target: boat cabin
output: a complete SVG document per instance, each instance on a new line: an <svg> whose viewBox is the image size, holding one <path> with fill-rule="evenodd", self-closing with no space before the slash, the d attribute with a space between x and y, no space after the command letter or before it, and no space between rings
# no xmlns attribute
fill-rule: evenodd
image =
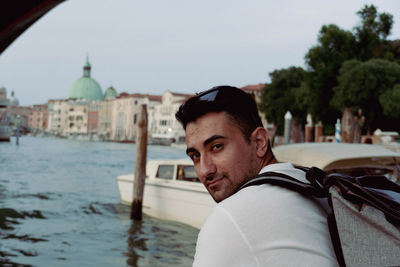
<svg viewBox="0 0 400 267"><path fill-rule="evenodd" d="M196 182L200 182L195 172L193 164L190 160L183 159L181 160L152 160L148 162L147 169L147 174L148 174L147 178L152 179L160 179L181 181Z"/></svg>

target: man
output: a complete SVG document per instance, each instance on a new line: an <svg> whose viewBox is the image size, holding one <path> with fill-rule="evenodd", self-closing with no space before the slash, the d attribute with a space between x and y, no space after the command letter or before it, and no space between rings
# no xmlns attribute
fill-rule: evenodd
<svg viewBox="0 0 400 267"><path fill-rule="evenodd" d="M179 109L175 116L182 124L186 132L187 154L193 161L196 172L200 180L217 203L216 207L208 217L199 234L193 266L337 266L336 259L331 241L324 211L313 201L295 192L276 186L268 185L250 186L238 191L241 185L258 174L269 171L283 173L305 182L304 172L295 168L289 163L278 163L273 154L268 139L268 133L263 127L254 99L248 94L237 88L226 86L219 86L188 99Z"/></svg>

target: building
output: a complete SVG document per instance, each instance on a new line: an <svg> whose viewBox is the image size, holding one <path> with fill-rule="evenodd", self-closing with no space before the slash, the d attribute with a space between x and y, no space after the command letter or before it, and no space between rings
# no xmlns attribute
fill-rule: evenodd
<svg viewBox="0 0 400 267"><path fill-rule="evenodd" d="M45 132L47 130L48 126L48 108L47 104L42 104L44 105L33 105L30 110L30 112L28 118L28 126L32 132L39 133Z"/></svg>
<svg viewBox="0 0 400 267"><path fill-rule="evenodd" d="M112 122L111 124L112 116L112 111L113 103L114 103L113 99L108 99L99 103L98 118L98 135L101 141L102 140L111 140Z"/></svg>
<svg viewBox="0 0 400 267"><path fill-rule="evenodd" d="M106 89L104 96L104 101L99 102L98 111L98 137L102 140L111 140L111 129L112 112L112 108L114 101L113 101L118 95L116 89L111 86L110 87Z"/></svg>
<svg viewBox="0 0 400 267"><path fill-rule="evenodd" d="M83 75L72 83L69 89L66 100L55 100L49 101L49 129L51 133L62 136L67 137L97 136L98 132L98 112L100 105L100 101L103 101L104 97L101 87L96 80L91 77L91 66L88 57L83 67Z"/></svg>
<svg viewBox="0 0 400 267"><path fill-rule="evenodd" d="M68 100L64 99L60 99L62 100L49 100L48 103L49 114L47 131L55 135L60 136L66 136L67 123L68 107Z"/></svg>
<svg viewBox="0 0 400 267"><path fill-rule="evenodd" d="M66 137L70 137L85 136L88 134L88 113L89 105L88 101L84 99L78 100L71 100L66 102L67 110L67 118L66 116L67 127L63 133Z"/></svg>
<svg viewBox="0 0 400 267"><path fill-rule="evenodd" d="M18 119L19 121L20 129L20 133L24 134L30 131L29 124L30 115L32 111L32 107L17 106L13 105L8 107L7 110L8 115L10 120L13 133L16 133L17 128L18 124ZM19 120L18 118L19 115Z"/></svg>
<svg viewBox="0 0 400 267"><path fill-rule="evenodd" d="M155 104L160 102L161 96L138 94L133 94L121 93L116 99L112 100L111 109L111 130L110 139L115 141L119 141L128 142L136 140L137 132L137 124L139 119L139 115L142 105L145 104L147 108L148 114L151 112L149 112ZM151 120L151 116L152 115L148 115L148 122L152 121ZM105 123L99 122L103 125Z"/></svg>
<svg viewBox="0 0 400 267"><path fill-rule="evenodd" d="M152 111L152 119L150 123L150 132L153 139L169 140L172 142L185 142L185 133L182 127L175 117L175 114L179 108L180 105L192 95L172 92L167 90L162 96L161 103L154 105L154 109Z"/></svg>
<svg viewBox="0 0 400 267"><path fill-rule="evenodd" d="M102 102L96 101L91 102L93 103L89 103L88 110L88 118L87 127L88 125L87 133L88 133L90 137L98 136L98 115L100 104Z"/></svg>

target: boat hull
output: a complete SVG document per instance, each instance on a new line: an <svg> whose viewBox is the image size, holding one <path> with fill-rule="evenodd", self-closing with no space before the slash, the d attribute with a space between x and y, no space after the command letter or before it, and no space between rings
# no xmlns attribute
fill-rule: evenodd
<svg viewBox="0 0 400 267"><path fill-rule="evenodd" d="M157 218L176 221L184 223L194 227L200 229L208 216L216 204L204 187L201 183L155 179L146 179L143 200L143 212L149 215ZM133 181L134 177L131 173L127 175L122 175L117 177L118 186L121 198L121 203L128 205L132 204L133 194Z"/></svg>

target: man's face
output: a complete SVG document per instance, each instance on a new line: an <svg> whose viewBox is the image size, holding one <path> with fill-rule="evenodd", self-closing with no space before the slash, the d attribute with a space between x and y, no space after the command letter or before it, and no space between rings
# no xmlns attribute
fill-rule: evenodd
<svg viewBox="0 0 400 267"><path fill-rule="evenodd" d="M187 124L186 131L187 154L193 160L196 173L209 192L216 202L220 202L234 193L238 188L242 184L249 178L258 174L255 146L253 141L248 143L237 125L231 120L225 112L213 112L202 116L195 121Z"/></svg>

